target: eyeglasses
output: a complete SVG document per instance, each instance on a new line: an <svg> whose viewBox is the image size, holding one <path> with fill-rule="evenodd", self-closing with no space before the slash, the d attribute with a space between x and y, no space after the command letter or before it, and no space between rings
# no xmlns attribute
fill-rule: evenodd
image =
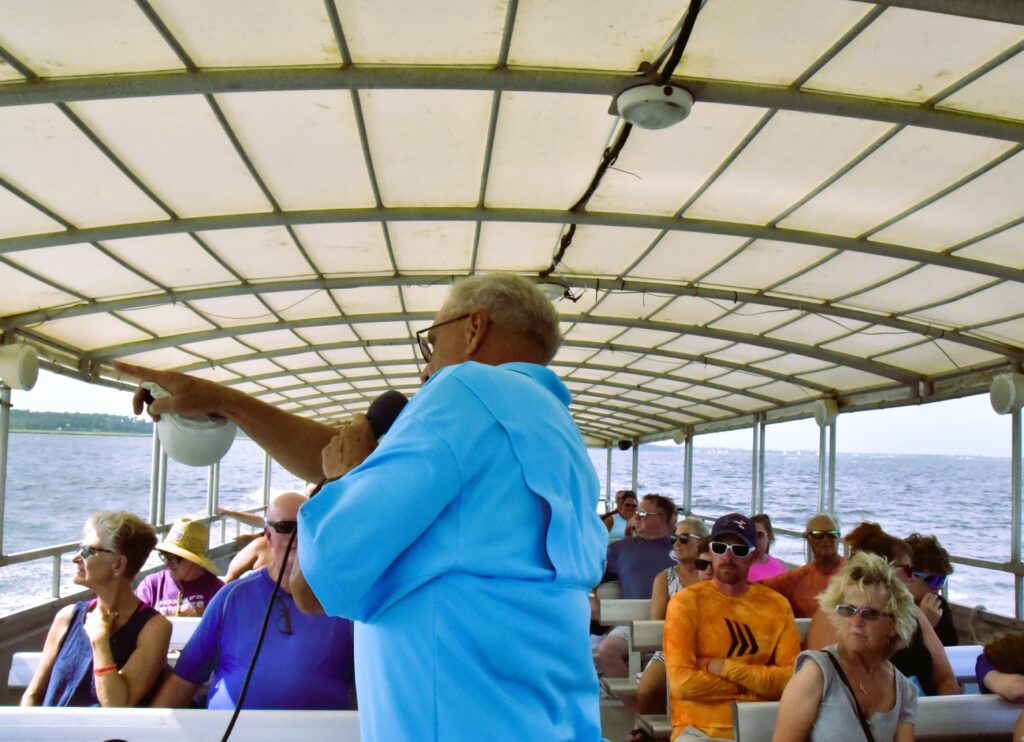
<svg viewBox="0 0 1024 742"><path fill-rule="evenodd" d="M705 571L711 567L711 562L708 560L697 558L699 559L695 559L694 564L697 571Z"/></svg>
<svg viewBox="0 0 1024 742"><path fill-rule="evenodd" d="M838 539L840 536L840 531L837 529L833 529L829 530L816 530L808 531L805 536L816 540L820 540L827 537L831 539Z"/></svg>
<svg viewBox="0 0 1024 742"><path fill-rule="evenodd" d="M644 519L650 516L659 515L658 511L650 511L646 510L638 509L636 513L636 517L640 519Z"/></svg>
<svg viewBox="0 0 1024 742"><path fill-rule="evenodd" d="M835 608L836 612L841 616L849 618L859 615L866 621L872 622L878 620L884 616L892 618L893 614L885 612L869 607L864 607L842 604L838 604Z"/></svg>
<svg viewBox="0 0 1024 742"><path fill-rule="evenodd" d="M297 521L291 520L284 521L278 521L276 522L266 521L266 526L270 528L279 534L289 534L296 530L297 525Z"/></svg>
<svg viewBox="0 0 1024 742"><path fill-rule="evenodd" d="M730 544L713 540L710 545L712 553L718 555L723 555L731 551L734 557L742 558L747 557L753 548L745 544Z"/></svg>
<svg viewBox="0 0 1024 742"><path fill-rule="evenodd" d="M164 552L159 552L159 557L164 564L171 567L176 566L182 561L182 557Z"/></svg>
<svg viewBox="0 0 1024 742"><path fill-rule="evenodd" d="M116 554L116 552L112 550L96 546L89 545L82 543L79 547L78 551L73 556L80 556L83 560L88 560L97 553L104 552L102 553Z"/></svg>
<svg viewBox="0 0 1024 742"><path fill-rule="evenodd" d="M922 580L927 584L930 589L934 590L941 589L945 584L947 580L947 575L925 573L925 572L912 571L912 576Z"/></svg>
<svg viewBox="0 0 1024 742"><path fill-rule="evenodd" d="M677 542L682 545L685 545L698 537L688 534L681 534L679 535L673 535L669 536L669 540L674 546Z"/></svg>
<svg viewBox="0 0 1024 742"><path fill-rule="evenodd" d="M278 603L280 610L280 614L278 617L277 625L282 634L287 635L292 635L292 628L288 606L282 601Z"/></svg>
<svg viewBox="0 0 1024 742"><path fill-rule="evenodd" d="M417 342L425 363L429 363L434 352L432 342L427 335L430 331L448 324L465 319L471 316L469 313L441 322L435 324L416 333Z"/></svg>
<svg viewBox="0 0 1024 742"><path fill-rule="evenodd" d="M898 572L902 572L904 578L909 580L913 577L913 573L912 566L907 564L901 565L891 564L893 569Z"/></svg>

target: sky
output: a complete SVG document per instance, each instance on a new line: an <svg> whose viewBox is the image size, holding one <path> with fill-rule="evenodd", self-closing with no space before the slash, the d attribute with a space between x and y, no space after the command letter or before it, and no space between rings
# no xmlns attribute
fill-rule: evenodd
<svg viewBox="0 0 1024 742"><path fill-rule="evenodd" d="M837 451L853 453L898 453L967 455L1009 457L1011 449L1010 415L997 415L991 408L987 393L966 398L930 404L840 415L837 424ZM87 412L131 415L131 394L40 371L38 383L31 391L12 391L12 402L17 410ZM818 428L812 419L767 425L765 447L769 450L818 450ZM696 437L696 445L750 450L753 434L747 429Z"/></svg>

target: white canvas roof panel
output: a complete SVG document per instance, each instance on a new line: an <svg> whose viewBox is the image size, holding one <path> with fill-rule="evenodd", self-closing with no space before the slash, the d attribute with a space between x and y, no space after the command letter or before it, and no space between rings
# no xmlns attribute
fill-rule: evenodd
<svg viewBox="0 0 1024 742"><path fill-rule="evenodd" d="M152 6L198 67L244 67L263 64L290 65L338 64L342 61L329 26L325 23L323 4L315 0L221 0L212 3L201 0L150 0Z"/></svg>
<svg viewBox="0 0 1024 742"><path fill-rule="evenodd" d="M165 219L168 215L147 197L93 145L82 131L53 105L0 108L0 129L3 133L4 146L0 154L0 176L47 209L56 212L60 218L79 226Z"/></svg>
<svg viewBox="0 0 1024 742"><path fill-rule="evenodd" d="M840 117L791 112L781 112L774 115L757 136L736 158L726 170L685 212L686 217L766 224L809 193L845 163L869 146L890 128L888 124Z"/></svg>
<svg viewBox="0 0 1024 742"><path fill-rule="evenodd" d="M59 0L11 0L0 6L0 44L41 77L124 73L179 69L183 66L135 4L129 0L96 0L86 3L70 3Z"/></svg>
<svg viewBox="0 0 1024 742"><path fill-rule="evenodd" d="M9 257L12 263L27 268L37 275L71 290L93 296L108 297L146 293L155 289L154 285L137 274L123 267L91 245L76 244L44 249L21 251Z"/></svg>
<svg viewBox="0 0 1024 742"><path fill-rule="evenodd" d="M9 191L5 188L0 187L0 238L47 232L60 231L64 229L62 224Z"/></svg>
<svg viewBox="0 0 1024 742"><path fill-rule="evenodd" d="M1024 38L1020 28L1011 25L936 13L925 13L899 8L888 8L807 83L808 88L827 90L848 94L919 102L928 100L993 57Z"/></svg>
<svg viewBox="0 0 1024 742"><path fill-rule="evenodd" d="M134 174L147 184L163 202L178 215L189 216L266 211L271 207L239 157L206 100L199 95L87 101L72 104L72 108Z"/></svg>
<svg viewBox="0 0 1024 742"><path fill-rule="evenodd" d="M1024 11L1009 3L996 23L989 4L922 0L918 10L867 0L708 0L676 67L670 60L687 2L656 0L625 11L615 0L510 3L230 0L221 3L103 0L83 8L42 0L0 7L0 171L0 342L29 342L41 351L44 368L124 387L109 361L122 357L222 380L325 421L351 414L390 384L414 392L422 368L413 333L430 325L453 279L486 271L518 272L549 284L567 341L554 367L582 394L572 408L591 441L662 440L679 432L751 425L754 413L782 406L785 419L808 416L810 402L825 397L861 408L984 392L991 376L1024 363L1023 87ZM608 109L619 86L637 82L641 62L695 98L689 119L661 131L627 128Z"/></svg>
<svg viewBox="0 0 1024 742"><path fill-rule="evenodd" d="M176 289L234 283L235 277L191 236L186 234L168 234L104 241L103 246L126 263L167 287Z"/></svg>
<svg viewBox="0 0 1024 742"><path fill-rule="evenodd" d="M216 96L217 101L256 169L264 180L277 203L285 210L307 210L344 207L368 207L374 204L374 197L365 163L350 95L344 91L282 91L270 93L242 93Z"/></svg>

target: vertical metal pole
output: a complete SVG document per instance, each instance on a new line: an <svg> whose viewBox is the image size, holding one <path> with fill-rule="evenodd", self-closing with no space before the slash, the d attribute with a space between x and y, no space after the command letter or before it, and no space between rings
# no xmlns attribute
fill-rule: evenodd
<svg viewBox="0 0 1024 742"><path fill-rule="evenodd" d="M1019 567L1022 555L1022 436L1022 411L1018 409L1011 413L1012 439L1011 482L1012 509L1011 514L1011 560L1015 567ZM1015 617L1020 620L1024 615L1024 577L1018 573L1014 575L1015 599Z"/></svg>
<svg viewBox="0 0 1024 742"><path fill-rule="evenodd" d="M269 506L270 499L271 477L271 458L269 453L265 454L263 476L263 504L265 507Z"/></svg>
<svg viewBox="0 0 1024 742"><path fill-rule="evenodd" d="M211 464L208 468L207 495L207 516L211 516L214 514L213 495L213 489L215 474L215 464Z"/></svg>
<svg viewBox="0 0 1024 742"><path fill-rule="evenodd" d="M157 518L157 525L163 525L166 520L166 497L167 467L168 458L165 451L161 451L159 471L158 487Z"/></svg>
<svg viewBox="0 0 1024 742"><path fill-rule="evenodd" d="M684 455L685 459L684 490L684 504L687 514L692 514L693 510L692 501L692 484L693 462L693 434L691 430L686 433Z"/></svg>
<svg viewBox="0 0 1024 742"><path fill-rule="evenodd" d="M156 424L153 423L152 447L151 452L151 478L150 497L149 520L151 524L157 524L158 503L159 495L159 486L161 453L161 446L157 432Z"/></svg>
<svg viewBox="0 0 1024 742"><path fill-rule="evenodd" d="M611 480L612 474L612 449L610 441L606 446L606 473L605 502L604 513L610 512L612 500Z"/></svg>
<svg viewBox="0 0 1024 742"><path fill-rule="evenodd" d="M751 516L759 512L757 508L758 503L757 492L759 456L759 436L758 415L754 415L754 420L752 428L753 437L752 442L752 459L751 482L751 507L750 514Z"/></svg>
<svg viewBox="0 0 1024 742"><path fill-rule="evenodd" d="M219 507L220 466L220 462L219 460L213 464L213 472L212 503L213 507L211 515L215 515Z"/></svg>
<svg viewBox="0 0 1024 742"><path fill-rule="evenodd" d="M764 492L765 470L765 452L766 430L766 415L762 414L759 421L760 435L759 455L760 459L758 470L758 505L756 512L764 512Z"/></svg>
<svg viewBox="0 0 1024 742"><path fill-rule="evenodd" d="M53 599L60 598L61 554L54 554L52 557L51 593Z"/></svg>
<svg viewBox="0 0 1024 742"><path fill-rule="evenodd" d="M3 554L3 544L6 490L6 481L10 424L11 396L11 388L0 381L0 554Z"/></svg>
<svg viewBox="0 0 1024 742"><path fill-rule="evenodd" d="M827 493L827 512L834 517L835 513L835 478L836 456L836 428L838 419L838 415L829 426L828 478Z"/></svg>
<svg viewBox="0 0 1024 742"><path fill-rule="evenodd" d="M632 440L632 489L635 493L638 486L638 471L639 439L634 437Z"/></svg>
<svg viewBox="0 0 1024 742"><path fill-rule="evenodd" d="M819 455L818 468L819 482L818 503L817 512L825 512L825 488L826 476L825 472L826 460L826 453L825 449L826 443L826 434L824 426L819 426Z"/></svg>

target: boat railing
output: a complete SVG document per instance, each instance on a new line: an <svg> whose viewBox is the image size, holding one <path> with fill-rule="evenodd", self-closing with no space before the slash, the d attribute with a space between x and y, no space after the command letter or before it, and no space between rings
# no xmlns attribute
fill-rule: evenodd
<svg viewBox="0 0 1024 742"><path fill-rule="evenodd" d="M47 558L51 558L51 597L56 599L61 597L61 565L63 556L78 549L80 545L79 541L74 541L8 554L0 554L0 568L37 561ZM221 527L221 543L227 542L227 521L232 519L231 516L217 514L195 519L207 525L212 531L215 524L219 522ZM159 536L170 530L171 523L153 525ZM266 508L261 505L238 512L250 514L261 514ZM242 526L240 521L236 520L236 536L240 534Z"/></svg>

